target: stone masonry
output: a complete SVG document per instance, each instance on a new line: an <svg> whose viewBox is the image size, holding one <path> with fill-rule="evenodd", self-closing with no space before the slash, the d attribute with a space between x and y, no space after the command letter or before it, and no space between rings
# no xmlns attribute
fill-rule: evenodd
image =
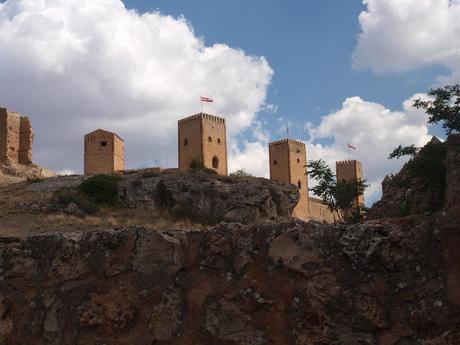
<svg viewBox="0 0 460 345"><path fill-rule="evenodd" d="M0 108L0 164L10 164L32 165L32 149L34 134L30 119L27 117L22 116L18 113L9 111L5 108Z"/></svg>
<svg viewBox="0 0 460 345"><path fill-rule="evenodd" d="M305 220L309 220L309 207L308 184L305 167L307 163L306 150L305 144L299 141L287 139L277 141L269 143L270 179L280 182L292 184L296 185L299 189L300 195L299 201L293 212L293 216L300 219Z"/></svg>
<svg viewBox="0 0 460 345"><path fill-rule="evenodd" d="M108 174L125 170L125 163L124 140L114 133L100 129L99 129L85 135L84 140L84 174Z"/></svg>
<svg viewBox="0 0 460 345"><path fill-rule="evenodd" d="M220 175L228 175L227 155L226 128L225 119L204 113L200 113L178 121L178 139L179 169L186 172L194 161L206 168L213 169Z"/></svg>
<svg viewBox="0 0 460 345"><path fill-rule="evenodd" d="M340 161L336 162L336 168L337 182L342 181L360 180L364 180L363 176L362 163L356 160L346 160L344 161ZM359 207L363 207L365 203L364 195L360 195L353 203L353 209L357 209ZM351 210L348 210L345 215L347 217L351 217Z"/></svg>

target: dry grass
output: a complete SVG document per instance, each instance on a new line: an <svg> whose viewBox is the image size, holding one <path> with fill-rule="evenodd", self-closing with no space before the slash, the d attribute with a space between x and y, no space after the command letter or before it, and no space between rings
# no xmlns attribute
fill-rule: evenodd
<svg viewBox="0 0 460 345"><path fill-rule="evenodd" d="M95 214L82 217L57 213L47 213L23 211L17 208L18 203L46 202L52 198L52 193L26 191L27 182L20 182L0 185L0 236L21 236L33 233L56 232L93 231L100 231L131 226L141 226L160 230L169 229L185 230L190 229L204 229L205 226L186 220L179 220L160 210L119 208L113 209L105 208L101 209Z"/></svg>

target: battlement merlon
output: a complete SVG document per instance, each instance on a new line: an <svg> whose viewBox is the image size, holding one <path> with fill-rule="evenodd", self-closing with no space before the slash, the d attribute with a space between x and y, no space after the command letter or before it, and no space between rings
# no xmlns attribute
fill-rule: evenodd
<svg viewBox="0 0 460 345"><path fill-rule="evenodd" d="M225 125L225 119L217 116L205 113L199 113L194 115L178 120L178 126L180 127L190 122L194 121L198 119L203 119L220 123Z"/></svg>
<svg viewBox="0 0 460 345"><path fill-rule="evenodd" d="M336 162L336 166L361 166L361 162L357 160L344 160L342 161L338 161Z"/></svg>
<svg viewBox="0 0 460 345"><path fill-rule="evenodd" d="M277 146L287 144L292 144L296 146L297 147L306 149L305 148L306 146L304 142L298 141L299 140L289 139L285 138L277 141L271 142L269 143L269 147Z"/></svg>
<svg viewBox="0 0 460 345"><path fill-rule="evenodd" d="M23 116L18 112L11 111L6 108L0 107L0 115L6 115L10 117L24 118L23 117L25 116Z"/></svg>

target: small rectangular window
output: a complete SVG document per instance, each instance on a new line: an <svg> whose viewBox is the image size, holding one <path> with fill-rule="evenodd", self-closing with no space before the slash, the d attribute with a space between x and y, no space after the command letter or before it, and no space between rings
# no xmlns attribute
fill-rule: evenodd
<svg viewBox="0 0 460 345"><path fill-rule="evenodd" d="M106 147L107 145L107 141L103 141L100 143L101 147Z"/></svg>

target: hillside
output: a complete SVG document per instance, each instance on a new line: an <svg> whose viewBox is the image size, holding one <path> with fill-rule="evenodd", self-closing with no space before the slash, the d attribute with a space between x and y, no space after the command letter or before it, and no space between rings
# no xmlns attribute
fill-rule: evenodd
<svg viewBox="0 0 460 345"><path fill-rule="evenodd" d="M290 189L282 185L266 185L253 180L232 181L200 174L193 176L133 175L124 177L120 192L127 204L137 208L143 199L148 206L160 195L168 195L163 201L196 200L195 213L213 209L196 202L210 191L215 198L232 198L238 202L224 203L226 214L246 200L251 208L257 200L258 210L276 210L278 217L252 218L257 223L247 225L225 221L198 229L193 226L179 230L173 226L162 230L153 226L128 226L115 229L109 223L89 230L83 222L77 231L56 231L51 224L42 223L47 232L39 235L30 230L17 235L4 233L0 238L0 343L7 345L99 344L244 345L313 345L458 345L460 341L460 187L460 135L453 135L448 139L446 159L446 196L443 210L430 216L418 215L396 219L376 220L356 225L342 226L307 223L281 218L285 204L272 196L280 194L290 200ZM42 195L44 201L60 186L79 185L81 177L66 177L30 184L23 183L19 192L3 189L10 199ZM272 201L260 204L259 191L274 188L280 193L268 193ZM175 181L201 181L194 187L171 183ZM239 190L246 184L244 199L233 190L235 183ZM39 209L35 215L36 223L47 214ZM257 185L251 189L246 188L248 183ZM134 193L127 184L139 189ZM142 186L137 181L141 176Z"/></svg>

